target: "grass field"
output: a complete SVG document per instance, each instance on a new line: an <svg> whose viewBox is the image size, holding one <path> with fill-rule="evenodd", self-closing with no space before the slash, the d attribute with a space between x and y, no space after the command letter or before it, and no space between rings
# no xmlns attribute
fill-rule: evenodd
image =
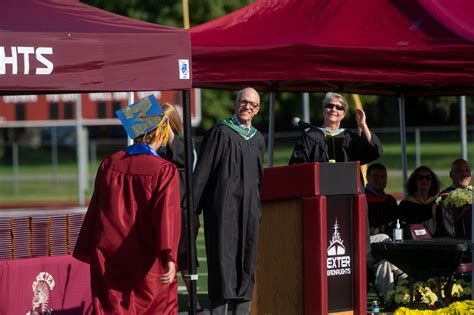
<svg viewBox="0 0 474 315"><path fill-rule="evenodd" d="M208 278L205 247L204 234L203 226L201 221L201 226L196 242L198 262L199 262L199 266L197 270L199 276L197 282L197 287L198 299L201 305L205 308L209 308L209 303L207 295L207 284ZM179 276L179 299L180 311L185 311L187 303L187 292L180 274Z"/></svg>

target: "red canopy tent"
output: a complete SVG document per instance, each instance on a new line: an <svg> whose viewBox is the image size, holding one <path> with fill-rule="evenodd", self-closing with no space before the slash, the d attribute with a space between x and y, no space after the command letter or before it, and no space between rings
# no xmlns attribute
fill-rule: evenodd
<svg viewBox="0 0 474 315"><path fill-rule="evenodd" d="M191 79L180 79L179 59L188 60L188 72L191 58L189 33L185 30L152 24L113 14L81 3L76 0L2 0L0 4L0 91L12 93L84 91L113 91L191 89Z"/></svg>
<svg viewBox="0 0 474 315"><path fill-rule="evenodd" d="M237 89L250 84L260 90L279 91L334 91L384 95L439 95L472 94L474 90L474 44L470 41L473 37L460 36L435 18L418 2L411 0L333 0L329 1L321 0L261 0L232 13L191 29L191 39L193 47L193 84L197 87L225 89ZM470 18L474 12L470 0L448 1L437 0L450 7L457 7L455 11ZM457 21L451 14L450 19L458 30L469 29L470 22Z"/></svg>
<svg viewBox="0 0 474 315"><path fill-rule="evenodd" d="M468 0L458 0L454 1L446 0L419 0L419 1L427 11L441 23L455 33L469 41L474 41L474 20L472 17L474 7L472 1Z"/></svg>
<svg viewBox="0 0 474 315"><path fill-rule="evenodd" d="M107 91L183 90L183 100L186 152L186 178L188 185L188 192L192 197L191 176L191 160L188 156L191 150L191 123L189 91L192 85L191 74L191 50L189 31L144 22L113 14L81 3L77 0L2 0L0 6L0 94L28 94ZM83 204L85 185L86 161L82 128L80 105L78 100L76 107L78 150L79 200ZM195 253L192 247L190 253L190 266L191 274L195 273ZM192 309L196 308L195 298L196 286L195 281L191 281L192 295L191 301ZM188 209L192 209L192 198L187 198ZM192 215L189 220L192 227Z"/></svg>

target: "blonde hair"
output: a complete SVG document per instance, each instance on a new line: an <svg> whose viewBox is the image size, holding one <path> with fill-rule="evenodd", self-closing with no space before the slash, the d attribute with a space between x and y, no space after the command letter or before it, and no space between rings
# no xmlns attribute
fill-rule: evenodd
<svg viewBox="0 0 474 315"><path fill-rule="evenodd" d="M169 123L174 133L178 135L183 134L184 130L183 123L181 118L175 106L167 102L165 102L161 104L163 111L169 118Z"/></svg>

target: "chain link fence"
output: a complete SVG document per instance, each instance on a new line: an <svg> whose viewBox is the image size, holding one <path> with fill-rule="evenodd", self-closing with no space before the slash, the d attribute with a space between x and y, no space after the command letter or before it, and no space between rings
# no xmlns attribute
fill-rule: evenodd
<svg viewBox="0 0 474 315"><path fill-rule="evenodd" d="M77 153L74 128L66 127L54 127L52 128L36 128L36 132L31 132L20 139L8 140L2 139L0 155L1 159L0 172L0 202L13 204L25 201L74 201L78 199L78 178ZM451 161L462 156L459 126L433 126L431 127L407 128L407 151L409 172L421 164L426 165L433 169L441 178L445 186L449 184L448 172ZM402 175L400 135L398 128L374 128L373 130L380 138L384 146L384 155L378 160L387 166L389 173L388 191L403 191L401 180ZM95 173L100 162L104 157L123 148L127 145L127 139L107 138L88 138L88 146L87 197L91 195ZM274 144L274 166L287 165L295 143L300 134L298 131L276 133ZM473 128L469 125L467 156L469 161L473 158L472 133ZM202 138L196 136L195 142L198 149Z"/></svg>

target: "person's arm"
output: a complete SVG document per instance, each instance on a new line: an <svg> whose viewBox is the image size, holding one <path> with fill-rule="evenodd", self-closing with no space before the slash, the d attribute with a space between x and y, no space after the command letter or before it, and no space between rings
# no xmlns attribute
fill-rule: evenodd
<svg viewBox="0 0 474 315"><path fill-rule="evenodd" d="M289 162L289 165L296 164L298 164L308 162L321 162L319 161L313 161L311 157L312 146L314 145L314 144L309 137L305 131L299 138L297 143L294 148L292 155Z"/></svg>
<svg viewBox="0 0 474 315"><path fill-rule="evenodd" d="M79 260L90 264L94 250L95 250L97 233L97 225L100 224L99 219L99 202L100 180L102 179L104 166L103 161L98 169L95 180L94 191L86 213L76 245L72 256Z"/></svg>
<svg viewBox="0 0 474 315"><path fill-rule="evenodd" d="M160 277L160 283L169 285L174 279L176 275L176 265L174 261L170 259L165 263L164 268L164 272Z"/></svg>
<svg viewBox="0 0 474 315"><path fill-rule="evenodd" d="M365 112L361 109L356 109L356 119L358 127L362 130L362 135L356 137L352 136L352 152L353 154L351 160L359 160L362 165L369 163L379 158L383 154L383 149L380 141L376 135L372 132L370 130L366 122L366 117Z"/></svg>
<svg viewBox="0 0 474 315"><path fill-rule="evenodd" d="M362 133L370 144L374 146L374 144L372 141L372 135L367 125L366 120L366 115L364 111L362 109L356 108L355 111L357 126L361 129Z"/></svg>
<svg viewBox="0 0 474 315"><path fill-rule="evenodd" d="M177 251L181 230L181 210L180 201L179 178L178 172L175 165L166 162L154 176L153 181L153 186L155 189L152 199L152 220L154 228L155 238L155 248L156 254L166 269L170 262L177 262Z"/></svg>

